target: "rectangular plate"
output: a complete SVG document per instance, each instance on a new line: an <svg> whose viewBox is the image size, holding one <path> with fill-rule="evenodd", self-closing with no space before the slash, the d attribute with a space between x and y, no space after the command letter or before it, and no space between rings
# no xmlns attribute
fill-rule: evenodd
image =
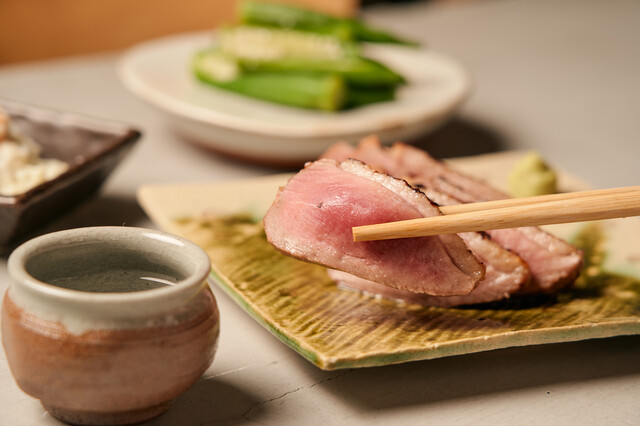
<svg viewBox="0 0 640 426"><path fill-rule="evenodd" d="M403 305L340 289L328 278L325 268L289 258L275 251L266 241L260 220L273 200L278 189L290 175L278 175L244 181L218 184L144 186L137 195L143 208L160 227L192 240L207 250L213 264L212 279L255 319L285 343L322 369L365 367L470 353L507 347L572 341L640 333L640 248L635 244L640 236L640 222L637 218L547 227L549 231L568 239L585 251L585 269L573 288L563 291L554 298L513 299L480 306L460 308L437 308ZM467 172L484 177L499 187L505 186L507 172L522 154L510 152L455 160L453 165ZM564 190L584 189L586 185L561 172L560 187Z"/></svg>

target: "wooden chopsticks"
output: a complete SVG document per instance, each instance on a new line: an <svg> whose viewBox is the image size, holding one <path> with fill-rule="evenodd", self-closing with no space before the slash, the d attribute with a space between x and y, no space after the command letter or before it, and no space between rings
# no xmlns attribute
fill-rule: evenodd
<svg viewBox="0 0 640 426"><path fill-rule="evenodd" d="M508 228L608 219L640 215L640 186L628 187L567 193L445 206L440 208L443 215L439 216L356 227L352 228L354 242L414 237Z"/></svg>

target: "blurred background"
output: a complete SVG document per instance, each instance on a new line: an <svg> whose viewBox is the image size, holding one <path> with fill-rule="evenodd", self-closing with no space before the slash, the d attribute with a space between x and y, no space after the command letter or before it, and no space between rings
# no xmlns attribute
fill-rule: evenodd
<svg viewBox="0 0 640 426"><path fill-rule="evenodd" d="M144 40L175 33L207 29L232 20L239 0L29 0L0 0L0 17L4 18L0 27L0 64L5 64L64 56L121 49ZM358 0L284 0L279 3L296 4L343 16L354 15L362 3Z"/></svg>
<svg viewBox="0 0 640 426"><path fill-rule="evenodd" d="M344 16L359 14L368 22L386 30L418 40L429 49L459 61L472 79L472 94L448 122L412 142L440 158L514 150L537 150L551 163L598 188L639 185L640 131L640 0L278 0ZM518 424L527 419L543 424L640 424L637 400L640 389L640 343L639 336L516 349L350 372L338 382L327 372L319 372L267 333L227 297L220 297L223 335L212 373L199 383L156 425L258 422L262 424L303 423L315 414L315 424L355 422L362 424L425 423L425 414L443 424ZM125 51L137 43L181 32L208 31L232 20L239 0L0 0L0 98L134 125L145 136L103 187L102 193L30 235L83 226L155 226L138 205L135 194L141 185L228 182L282 172L269 165L247 163L212 154L200 145L188 143L174 128L179 119L145 102L125 87L116 71ZM13 382L7 364L0 359L0 425L53 424L36 401L25 396ZM0 246L0 291L9 284L5 257ZM219 134L211 128L212 139Z"/></svg>
<svg viewBox="0 0 640 426"><path fill-rule="evenodd" d="M446 54L459 61L472 77L473 92L456 116L445 126L415 142L439 157L468 155L507 149L534 149L563 164L565 168L601 186L620 186L640 176L634 161L640 154L638 113L640 102L640 56L638 52L640 21L640 0L563 0L552 2L515 0L278 0L344 16L360 14L371 23L395 33L416 39L432 50ZM142 41L183 32L209 30L224 23L232 22L238 0L0 0L0 97L134 123L144 128L155 129L154 124L161 119L158 113L127 94L115 72L116 62L124 50ZM588 159L600 159L603 150L607 150L609 168L599 173L597 183ZM625 153L611 158L610 153Z"/></svg>

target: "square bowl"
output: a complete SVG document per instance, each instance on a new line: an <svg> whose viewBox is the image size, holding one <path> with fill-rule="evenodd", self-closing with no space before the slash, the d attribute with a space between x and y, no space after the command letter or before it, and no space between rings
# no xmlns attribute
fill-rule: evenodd
<svg viewBox="0 0 640 426"><path fill-rule="evenodd" d="M0 196L0 245L4 245L21 235L31 231L90 196L98 189L112 171L127 154L142 133L124 124L88 117L66 112L61 112L7 100L0 98L0 108L6 112L15 128L35 141L42 148L41 157L46 158L53 158L69 163L69 169L57 177L38 185L25 193L13 196Z"/></svg>

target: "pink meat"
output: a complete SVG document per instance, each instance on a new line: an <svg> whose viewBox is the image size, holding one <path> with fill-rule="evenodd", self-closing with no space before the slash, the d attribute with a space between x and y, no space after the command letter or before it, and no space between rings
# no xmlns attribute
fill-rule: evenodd
<svg viewBox="0 0 640 426"><path fill-rule="evenodd" d="M523 287L521 293L532 293L536 292L553 293L564 287L573 283L579 274L582 261L581 252L562 240L536 227L491 230L487 232L493 240L505 248L517 253L528 265L532 274L532 280L528 286ZM493 188L485 182L454 170L420 150L404 144L395 144L393 148L396 158L401 158L410 175L416 175L409 180L413 183L422 181L451 196L462 202L477 202L508 198L508 195ZM429 170L429 172L420 174L420 170Z"/></svg>
<svg viewBox="0 0 640 426"><path fill-rule="evenodd" d="M481 180L456 171L419 149L398 142L390 148L383 148L374 136L362 141L360 145L349 153L344 148L340 155L359 159L376 169L397 177L404 178L412 184L424 186L445 194L463 203L501 199L509 197ZM536 227L518 228L486 231L495 242L519 255L527 264L530 269L532 277L528 285L522 286L521 293L538 292L552 293L573 282L579 273L583 257L579 251L564 241Z"/></svg>
<svg viewBox="0 0 640 426"><path fill-rule="evenodd" d="M528 286L531 280L531 275L529 267L519 256L504 248L492 239L488 234L481 232L467 232L458 234L474 254L486 267L485 277L470 294L451 299L446 302L442 302L436 306L452 306L459 304L465 304L484 303L504 299ZM448 205L459 204L455 199L431 189L426 188L422 191L433 201L442 206Z"/></svg>
<svg viewBox="0 0 640 426"><path fill-rule="evenodd" d="M456 235L353 243L351 228L355 226L432 216L441 214L423 193L411 187L405 182L375 171L358 161L350 160L340 163L326 158L308 164L281 189L264 219L265 232L270 243L281 252L300 259L320 264L398 289L441 296L469 294L484 276L484 268Z"/></svg>
<svg viewBox="0 0 640 426"><path fill-rule="evenodd" d="M341 271L329 270L330 277L343 286L358 290L371 295L378 295L392 299L401 300L407 303L429 306L449 307L491 302L507 298L518 291L523 283L527 283L530 275L527 267L517 255L510 253L481 233L472 232L459 234L472 252L482 261L486 268L485 278L478 283L477 287L468 294L455 296L430 296L388 287L369 280L363 279Z"/></svg>
<svg viewBox="0 0 640 426"><path fill-rule="evenodd" d="M490 285L493 281L482 280L479 284L472 292L467 295L453 296L434 296L397 289L355 276L351 274L333 269L328 269L327 271L330 278L340 287L344 289L354 290L373 297L382 297L404 303L424 306L451 307L476 304L490 302L509 297L509 294L504 293L502 297L496 298L497 292L493 285Z"/></svg>
<svg viewBox="0 0 640 426"><path fill-rule="evenodd" d="M490 302L506 298L515 293L528 284L531 278L528 266L516 255L496 244L486 233L470 232L459 234L473 254L485 265L486 271L485 277L473 291L467 295L461 296L433 296L417 295L413 293L394 289L338 271L331 272L330 275L347 287L354 288L370 294L378 294L389 298L403 300L408 303L436 306L454 306L464 304L472 304ZM357 156L353 147L346 144L336 144L322 156L327 157L335 156L341 159ZM429 188L419 188L426 194L428 198L440 205L458 204L459 202L453 198ZM382 150L377 150L380 156L373 161L380 169L380 164L385 164L389 167L389 156L385 155Z"/></svg>
<svg viewBox="0 0 640 426"><path fill-rule="evenodd" d="M482 233L471 232L459 234L468 247L485 266L486 270L485 278L479 282L476 288L466 295L456 296L430 296L396 289L363 279L341 271L329 270L329 274L332 279L343 286L357 290L372 295L377 295L396 300L401 300L410 304L418 304L428 306L448 307L491 302L507 298L518 291L522 285L528 283L530 276L529 269L518 256L504 249Z"/></svg>

